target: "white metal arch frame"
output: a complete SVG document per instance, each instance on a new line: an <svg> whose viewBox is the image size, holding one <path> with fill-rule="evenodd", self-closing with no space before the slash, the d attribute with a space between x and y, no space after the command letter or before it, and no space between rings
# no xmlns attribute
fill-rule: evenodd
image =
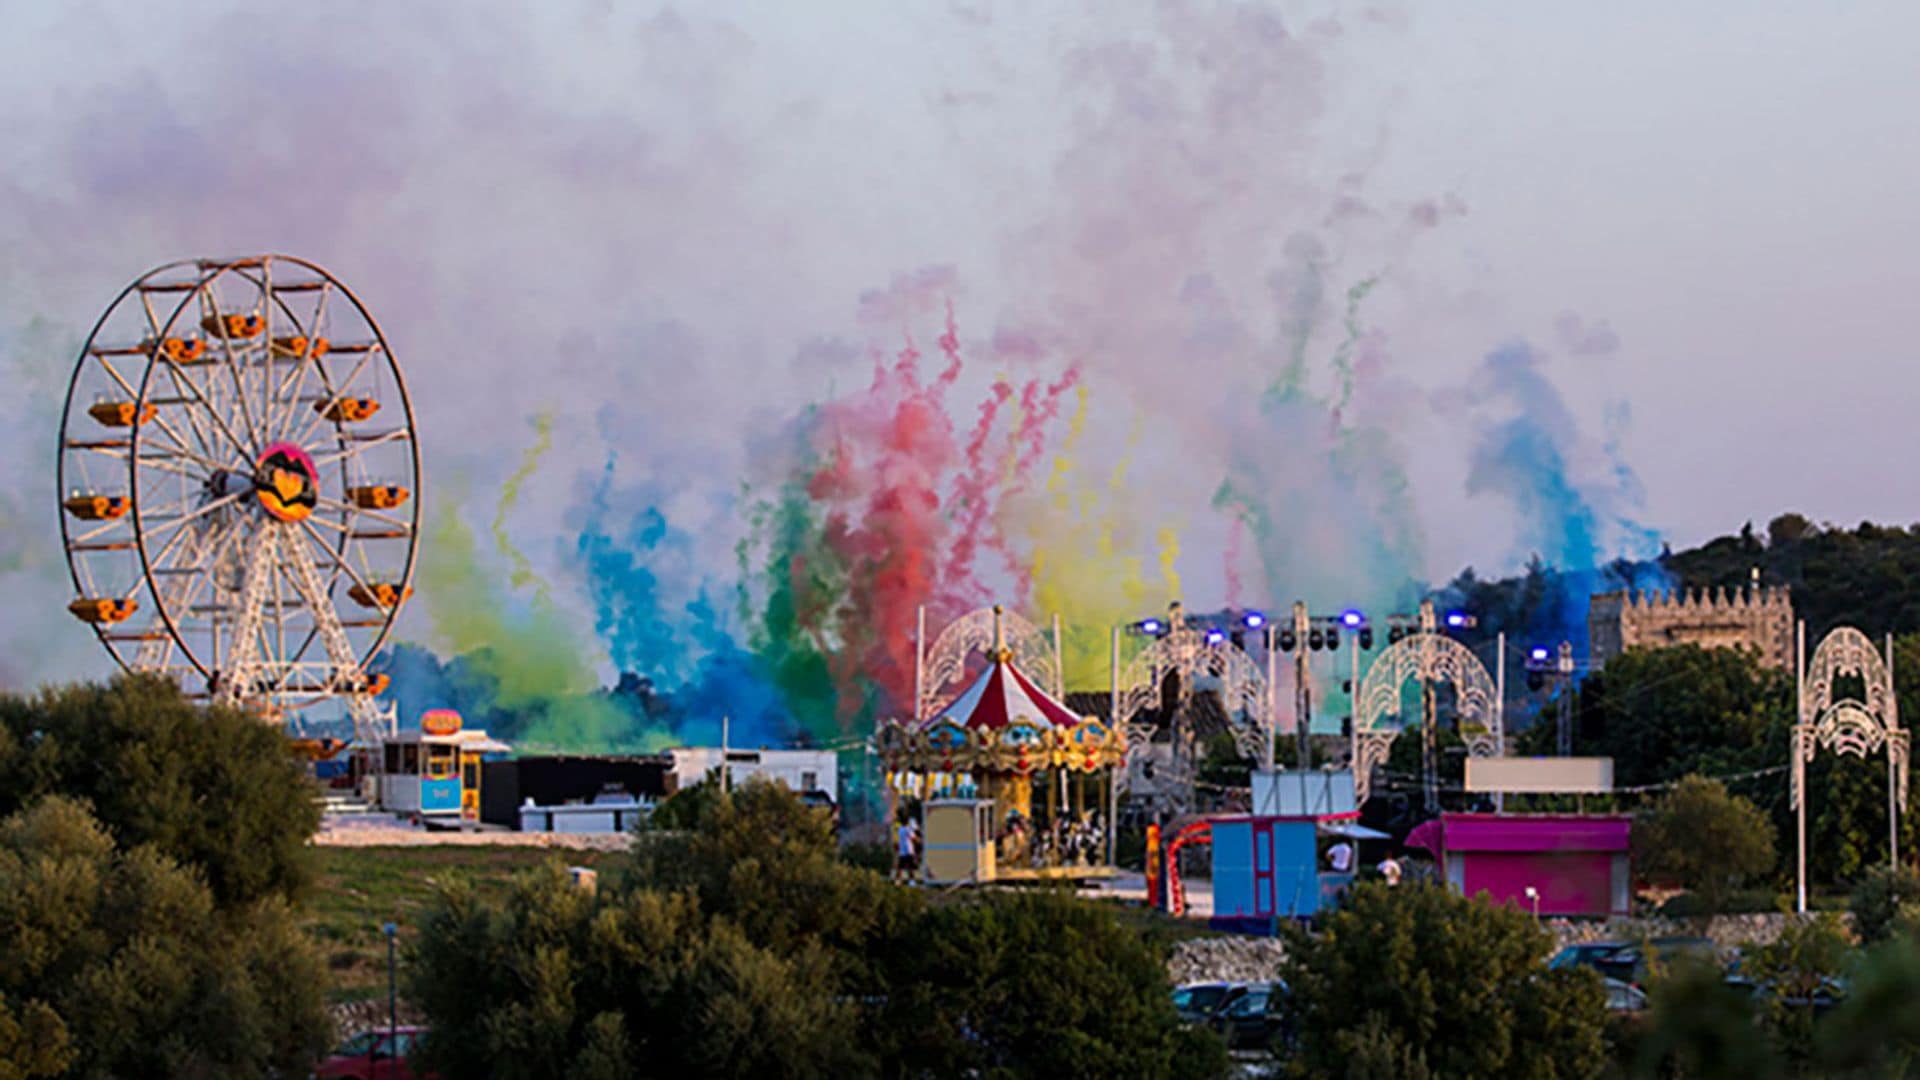
<svg viewBox="0 0 1920 1080"><path fill-rule="evenodd" d="M1227 640L1209 642L1206 632L1187 626L1176 611L1170 631L1134 656L1127 664L1115 687L1114 725L1126 734L1129 758L1125 776L1131 778L1137 758L1149 752L1152 726L1135 720L1147 708L1168 706L1162 698L1164 679L1170 673L1179 673L1183 695L1201 678L1219 679L1222 701L1238 751L1256 758L1266 752L1273 734L1272 704L1267 679L1252 658L1240 647Z"/></svg>
<svg viewBox="0 0 1920 1080"><path fill-rule="evenodd" d="M1451 638L1430 629L1408 636L1384 650L1373 662L1360 685L1351 748L1356 801L1367 801L1373 769L1385 764L1392 745L1406 725L1380 730L1381 719L1400 716L1403 690L1409 681L1425 685L1444 683L1454 686L1462 736L1472 757L1491 757L1501 755L1504 744L1502 701L1492 678L1470 649Z"/></svg>
<svg viewBox="0 0 1920 1080"><path fill-rule="evenodd" d="M1013 661L1020 670L1061 697L1064 689L1060 659L1059 625L1056 618L1051 636L1019 615L994 606L975 609L953 620L942 630L929 651L924 645L926 614L924 606L918 611L919 668L916 681L916 722L932 717L958 694L966 675L966 662L973 653L989 654L996 644L995 618L998 613L1002 643L1013 652Z"/></svg>
<svg viewBox="0 0 1920 1080"><path fill-rule="evenodd" d="M1909 734L1900 728L1892 671L1892 647L1890 638L1884 660L1861 630L1846 626L1835 628L1820 643L1809 662L1805 660L1804 623L1798 630L1796 648L1800 658L1797 716L1791 747L1790 806L1796 813L1798 866L1797 907L1803 913L1806 909L1806 816L1805 769L1823 747L1836 754L1866 757L1886 747L1889 788L1888 821L1891 863L1898 864L1897 814L1907 804ZM1863 681L1865 700L1835 697L1835 681L1843 676L1857 676Z"/></svg>

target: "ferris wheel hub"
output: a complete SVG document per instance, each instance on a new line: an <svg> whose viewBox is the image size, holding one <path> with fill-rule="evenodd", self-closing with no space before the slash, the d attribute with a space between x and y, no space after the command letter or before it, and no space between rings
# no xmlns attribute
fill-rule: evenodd
<svg viewBox="0 0 1920 1080"><path fill-rule="evenodd" d="M296 444L289 442L277 442L270 445L259 455L253 479L253 491L260 505L270 517L283 522L298 523L310 517L317 504L319 486L318 471L311 456Z"/></svg>

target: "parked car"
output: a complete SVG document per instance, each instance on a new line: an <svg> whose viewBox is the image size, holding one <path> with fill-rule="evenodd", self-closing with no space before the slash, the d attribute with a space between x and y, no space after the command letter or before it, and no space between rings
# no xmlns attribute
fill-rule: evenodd
<svg viewBox="0 0 1920 1080"><path fill-rule="evenodd" d="M1210 1024L1222 1035L1229 1049L1268 1047L1282 1030L1284 1022L1283 1011L1285 988L1281 983L1250 986L1214 1013Z"/></svg>
<svg viewBox="0 0 1920 1080"><path fill-rule="evenodd" d="M1247 984L1227 982L1192 983L1175 989L1172 996L1174 1006L1183 1021L1198 1023L1207 1022L1223 1008L1246 993L1249 988Z"/></svg>
<svg viewBox="0 0 1920 1080"><path fill-rule="evenodd" d="M1823 1015L1844 1002L1850 989L1845 978L1821 977L1811 994L1794 991L1783 994L1777 985L1758 980L1742 972L1737 964L1725 977L1726 985L1747 991L1758 1000L1776 1000L1790 1008L1811 1008L1815 1014Z"/></svg>
<svg viewBox="0 0 1920 1080"><path fill-rule="evenodd" d="M1604 984L1607 995L1607 1007L1610 1011L1626 1013L1640 1013L1647 1009L1647 994L1637 986L1612 978L1603 978Z"/></svg>
<svg viewBox="0 0 1920 1080"><path fill-rule="evenodd" d="M1630 944L1615 951L1598 960L1595 966L1603 975L1641 987L1645 986L1653 968L1670 968L1673 964L1692 958L1718 966L1718 948L1711 939L1703 937L1672 936L1652 939L1644 944Z"/></svg>
<svg viewBox="0 0 1920 1080"><path fill-rule="evenodd" d="M366 1031L352 1037L336 1048L330 1056L317 1065L311 1075L314 1080L434 1080L434 1074L414 1069L410 1060L424 1032L423 1027L401 1026L391 1031L384 1029Z"/></svg>
<svg viewBox="0 0 1920 1080"><path fill-rule="evenodd" d="M1572 944L1562 947L1548 962L1548 968L1552 970L1580 966L1590 967L1600 971L1600 963L1613 954L1626 947L1629 942L1615 940Z"/></svg>

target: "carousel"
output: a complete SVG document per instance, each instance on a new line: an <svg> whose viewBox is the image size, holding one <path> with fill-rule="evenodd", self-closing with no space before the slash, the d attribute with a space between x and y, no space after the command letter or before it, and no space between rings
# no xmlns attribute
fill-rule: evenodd
<svg viewBox="0 0 1920 1080"><path fill-rule="evenodd" d="M934 646L933 683L929 683L924 652L918 714L911 722L884 721L876 731L874 747L887 771L890 810L905 800L918 800L922 813L924 879L935 883L1053 877L1097 877L1111 872L1114 784L1127 756L1125 735L1097 717L1077 715L1061 701L1058 624L1049 651L1044 634L997 607L957 620ZM1022 668L1023 657L1052 677L1052 694ZM960 691L947 699L942 672L961 677L978 667L970 679L954 679Z"/></svg>

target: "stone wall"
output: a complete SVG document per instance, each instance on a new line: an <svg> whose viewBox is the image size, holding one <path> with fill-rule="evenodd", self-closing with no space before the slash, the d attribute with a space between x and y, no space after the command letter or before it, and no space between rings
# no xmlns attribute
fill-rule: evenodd
<svg viewBox="0 0 1920 1080"><path fill-rule="evenodd" d="M1688 590L1685 594L1623 591L1593 595L1589 607L1589 654L1595 669L1627 649L1692 644L1710 648L1731 647L1755 651L1763 665L1784 671L1791 667L1793 655L1793 615L1790 592L1787 587L1756 587L1744 589Z"/></svg>
<svg viewBox="0 0 1920 1080"><path fill-rule="evenodd" d="M1198 982L1266 982L1278 979L1286 953L1284 944L1277 939L1245 936L1225 936L1188 939L1177 944L1168 960L1169 977L1175 986Z"/></svg>
<svg viewBox="0 0 1920 1080"><path fill-rule="evenodd" d="M1557 947L1576 943L1675 936L1704 936L1713 940L1723 953L1729 954L1747 944L1762 945L1774 942L1788 922L1803 916L1775 912L1768 913L1712 916L1703 927L1699 921L1651 917L1613 918L1604 922L1544 919L1545 928L1554 936ZM1850 923L1850 916L1842 915L1843 920Z"/></svg>

